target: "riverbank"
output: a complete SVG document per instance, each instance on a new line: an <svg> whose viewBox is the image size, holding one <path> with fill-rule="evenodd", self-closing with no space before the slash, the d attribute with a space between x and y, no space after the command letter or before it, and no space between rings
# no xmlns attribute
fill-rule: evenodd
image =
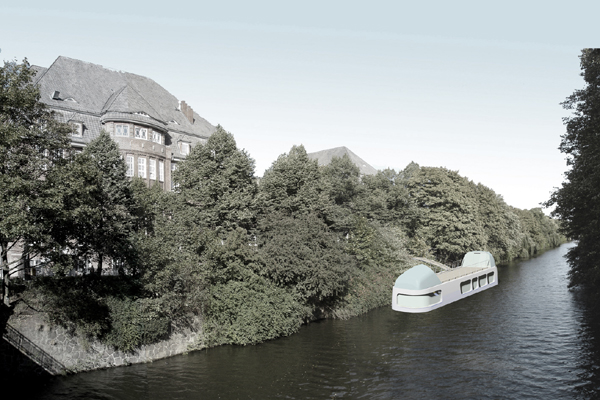
<svg viewBox="0 0 600 400"><path fill-rule="evenodd" d="M30 309L25 304L21 303L16 306L14 311L6 323L8 327L15 330L42 351L42 356L53 360L64 367L64 373L75 373L99 369L130 365L140 363L150 362L160 359L204 348L203 333L201 319L197 317L189 327L173 332L168 339L159 341L153 344L143 345L131 352L120 351L102 342L75 335L63 327L49 324L43 314ZM1 368L6 371L14 371L15 365L15 354L9 349L3 348L0 358ZM30 366L24 366L25 373L29 373L34 369Z"/></svg>
<svg viewBox="0 0 600 400"><path fill-rule="evenodd" d="M107 343L77 335L58 325L50 324L44 314L33 309L24 302L17 302L5 324L13 328L37 346L41 351L64 367L65 373L74 373L150 362L180 354L215 346L208 343L205 336L204 326L200 317L194 317L186 327L174 330L166 339L155 343L142 345L130 352L120 351ZM319 319L346 319L363 314L375 308L385 306L388 302L390 293L389 289L394 280L401 271L378 270L376 274L362 277L354 282L353 289L338 302L337 307L322 313ZM0 362L2 370L14 373L16 364L27 364L26 360L15 363L15 353L5 347L1 349ZM29 374L37 368L35 365L24 365L22 369L24 374Z"/></svg>

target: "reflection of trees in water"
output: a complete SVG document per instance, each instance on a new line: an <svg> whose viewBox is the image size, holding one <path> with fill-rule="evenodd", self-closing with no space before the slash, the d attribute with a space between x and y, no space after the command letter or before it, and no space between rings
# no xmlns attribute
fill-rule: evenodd
<svg viewBox="0 0 600 400"><path fill-rule="evenodd" d="M600 393L600 305L595 302L597 295L581 289L573 291L575 301L580 308L581 314L581 326L579 332L579 345L581 348L579 362L579 366L581 370L578 374L581 382L575 387L577 394L583 398L596 398Z"/></svg>

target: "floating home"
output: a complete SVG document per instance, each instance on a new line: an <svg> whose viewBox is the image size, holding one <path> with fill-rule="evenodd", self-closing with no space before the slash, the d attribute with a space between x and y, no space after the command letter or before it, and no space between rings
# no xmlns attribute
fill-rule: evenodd
<svg viewBox="0 0 600 400"><path fill-rule="evenodd" d="M427 312L488 289L498 284L497 269L494 259L490 252L480 251L473 251L465 255L460 266L456 268L451 268L435 262L430 262L440 267L443 272L436 273L429 267L423 264L416 265L398 277L393 288L392 308L396 311L415 313Z"/></svg>

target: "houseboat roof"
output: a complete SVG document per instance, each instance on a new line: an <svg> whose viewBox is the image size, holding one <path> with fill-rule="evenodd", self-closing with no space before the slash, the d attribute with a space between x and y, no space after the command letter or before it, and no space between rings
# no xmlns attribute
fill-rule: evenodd
<svg viewBox="0 0 600 400"><path fill-rule="evenodd" d="M422 264L420 264L411 268L398 277L394 285L396 287L400 289L417 290L424 289L441 284L442 282L438 276L428 267Z"/></svg>

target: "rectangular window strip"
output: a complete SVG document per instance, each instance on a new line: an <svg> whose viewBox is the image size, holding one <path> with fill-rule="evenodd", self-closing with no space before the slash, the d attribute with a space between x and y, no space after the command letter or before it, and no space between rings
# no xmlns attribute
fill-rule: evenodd
<svg viewBox="0 0 600 400"><path fill-rule="evenodd" d="M146 128L136 127L135 130L135 137L141 139L147 140L147 130Z"/></svg>
<svg viewBox="0 0 600 400"><path fill-rule="evenodd" d="M127 169L126 176L131 177L135 176L134 175L134 159L132 155L127 155L126 158Z"/></svg>
<svg viewBox="0 0 600 400"><path fill-rule="evenodd" d="M129 137L129 126L124 124L116 124L115 135L115 136L124 137Z"/></svg>
<svg viewBox="0 0 600 400"><path fill-rule="evenodd" d="M177 185L175 183L173 179L173 173L177 168L177 164L173 163L171 163L171 190L172 190L176 189Z"/></svg>
<svg viewBox="0 0 600 400"><path fill-rule="evenodd" d="M145 178L146 178L146 158L140 157L138 159L138 177Z"/></svg>
<svg viewBox="0 0 600 400"><path fill-rule="evenodd" d="M181 153L184 155L188 155L190 151L190 144L188 143L182 142L181 145Z"/></svg>
<svg viewBox="0 0 600 400"><path fill-rule="evenodd" d="M164 182L164 163L163 161L159 161L159 180L160 182Z"/></svg>
<svg viewBox="0 0 600 400"><path fill-rule="evenodd" d="M153 131L152 134L152 141L156 143L161 144L162 142L162 136L159 132Z"/></svg>
<svg viewBox="0 0 600 400"><path fill-rule="evenodd" d="M149 162L149 178L152 180L156 180L156 160L152 159L150 159Z"/></svg>

